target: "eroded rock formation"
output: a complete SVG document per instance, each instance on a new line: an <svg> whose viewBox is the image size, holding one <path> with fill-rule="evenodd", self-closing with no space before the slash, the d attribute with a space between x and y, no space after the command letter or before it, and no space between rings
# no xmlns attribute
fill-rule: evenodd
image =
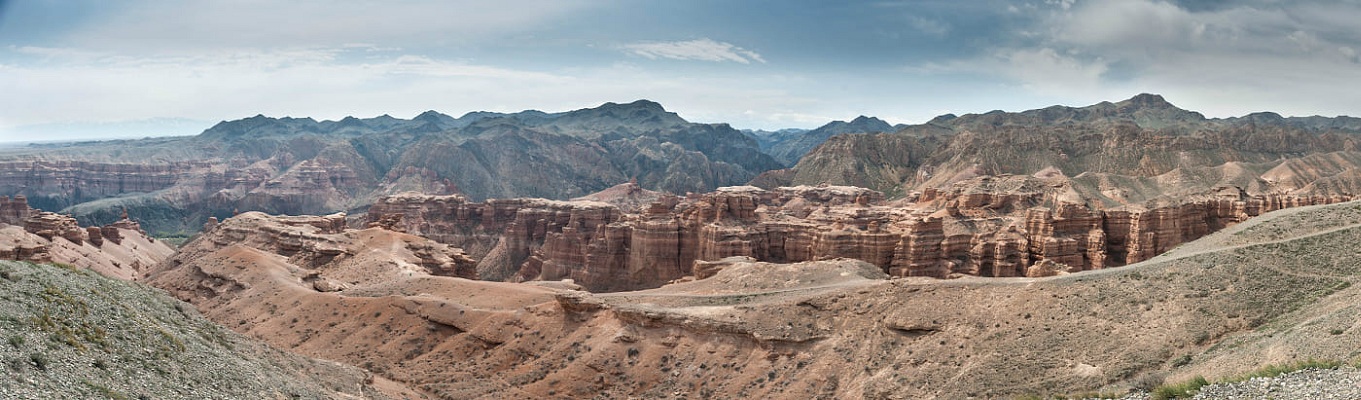
<svg viewBox="0 0 1361 400"><path fill-rule="evenodd" d="M1051 275L1056 271L1073 272L1137 263L1187 242L1265 212L1301 205L1340 203L1351 196L1250 195L1237 188L1224 188L1176 203L1125 205L1104 210L1064 200L1067 177L978 177L944 189L933 189L912 200L885 201L878 191L847 186L799 186L767 190L740 185L688 197L665 197L636 215L596 201L498 200L474 203L462 197L410 195L384 197L369 210L369 224L421 235L473 250L480 275L493 280L571 280L593 290L609 291L658 286L692 273L698 261L713 261L738 256L776 263L838 259L861 259L897 276L1006 276ZM1015 186L1010 192L979 192L993 185ZM1041 260L1053 265L1032 269Z"/></svg>
<svg viewBox="0 0 1361 400"><path fill-rule="evenodd" d="M72 216L29 208L25 196L0 196L0 259L40 262L57 262L90 269L108 276L126 279L131 279L143 273L175 251L172 247L151 237L140 228L140 224L127 218L126 212L117 222L102 226L81 227Z"/></svg>
<svg viewBox="0 0 1361 400"><path fill-rule="evenodd" d="M427 275L460 277L471 279L477 278L473 260L460 249L418 237L379 229L354 230L346 227L344 213L321 216L272 216L257 212L247 212L212 225L171 259L182 263L226 248L241 247L281 257L290 264L308 269L299 279L311 279L317 276L316 271L341 265L362 265L368 262L381 262L384 266L371 266L374 271L390 268L393 275L400 275L401 271L419 271ZM345 281L318 283L318 287L339 288ZM348 277L352 284L379 277Z"/></svg>
<svg viewBox="0 0 1361 400"><path fill-rule="evenodd" d="M694 273L698 261L713 261L735 256L780 263L847 258L864 260L895 276L949 277L963 275L1008 277L1099 269L1142 261L1191 240L1268 211L1289 207L1347 201L1351 196L1251 195L1231 187L1173 202L1099 208L1071 202L1071 181L1063 177L977 177L909 200L885 201L882 193L855 187L787 187L768 191L753 187L726 187L711 193L662 198L640 213L624 213L614 206L597 202L518 199L474 203L457 196L400 195L380 199L367 214L369 225L423 235L448 244L472 249L483 279L520 281L570 279L590 289L608 291L654 287ZM997 186L1010 187L1009 192L979 191ZM1029 272L1041 260L1053 265Z"/></svg>

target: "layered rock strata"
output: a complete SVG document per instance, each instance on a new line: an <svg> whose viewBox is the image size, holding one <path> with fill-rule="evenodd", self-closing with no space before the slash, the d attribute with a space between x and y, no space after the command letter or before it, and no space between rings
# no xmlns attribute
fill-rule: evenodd
<svg viewBox="0 0 1361 400"><path fill-rule="evenodd" d="M131 279L143 273L175 251L171 246L155 239L142 230L138 222L130 220L125 212L120 220L103 226L82 227L69 215L43 211L30 208L24 196L0 196L0 259L40 262L56 262L89 269L111 277Z"/></svg>
<svg viewBox="0 0 1361 400"><path fill-rule="evenodd" d="M912 200L885 202L882 193L855 187L784 187L769 191L753 187L725 187L711 193L662 198L640 213L626 213L611 205L596 202L519 199L472 202L457 196L399 195L379 199L366 216L369 225L421 235L456 246L475 249L479 274L485 279L518 281L571 279L590 290L609 291L655 287L694 273L697 263L739 256L779 263L848 258L864 260L895 276L953 277L963 275L1009 277L1098 269L1143 261L1178 245L1268 211L1294 206L1335 203L1351 199L1347 196L1249 195L1240 190L1222 190L1176 203L1134 205L1105 209L1069 202L1057 194L1062 182L1012 176L976 178L961 185L925 193ZM1000 180L1038 189L1000 193L970 191ZM1029 272L1040 260L1052 264Z"/></svg>
<svg viewBox="0 0 1361 400"><path fill-rule="evenodd" d="M228 248L239 247L282 257L287 263L306 269L297 271L304 280L315 279L321 271L341 265L346 266L361 265L378 259L400 275L400 271L418 271L423 274L477 279L473 261L460 249L411 235L399 234L380 229L355 230L346 227L344 212L325 216L272 216L258 212L248 212L205 226L205 230L171 258L171 262L183 263ZM343 287L348 283L340 281L319 283L317 287ZM376 278L351 276L349 285Z"/></svg>

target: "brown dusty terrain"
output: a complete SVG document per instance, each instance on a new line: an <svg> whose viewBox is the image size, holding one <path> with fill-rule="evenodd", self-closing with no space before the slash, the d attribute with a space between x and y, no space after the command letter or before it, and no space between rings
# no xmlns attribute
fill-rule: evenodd
<svg viewBox="0 0 1361 400"><path fill-rule="evenodd" d="M439 248L418 237L376 229L329 232L295 216L291 221L250 213L225 221L191 242L150 276L149 282L197 305L210 319L279 347L363 367L435 398L739 398L815 397L828 398L993 398L1035 394L1122 392L1148 377L1222 376L1253 369L1259 364L1308 358L1349 359L1358 356L1361 292L1351 284L1361 277L1361 202L1351 202L1270 213L1132 266L1043 278L887 279L880 269L853 259L777 265L733 259L698 265L710 277L643 291L599 294L576 291L566 282L526 284L474 281L453 277L460 259L450 256L444 264L424 262L413 248ZM281 236L301 239L292 254L271 244ZM327 261L318 249L337 254Z"/></svg>

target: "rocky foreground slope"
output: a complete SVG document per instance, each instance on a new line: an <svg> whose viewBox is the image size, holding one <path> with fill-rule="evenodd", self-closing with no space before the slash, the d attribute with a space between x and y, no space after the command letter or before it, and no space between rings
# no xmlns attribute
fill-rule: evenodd
<svg viewBox="0 0 1361 400"><path fill-rule="evenodd" d="M118 399L276 399L393 399L374 388L372 376L358 368L296 356L253 341L204 319L193 307L166 296L162 291L104 277L87 271L24 262L0 261L0 337L6 339L0 350L7 378L0 382L0 398L13 399L101 398Z"/></svg>
<svg viewBox="0 0 1361 400"><path fill-rule="evenodd" d="M330 231L331 223L247 214L220 222L156 269L149 282L199 306L210 318L233 329L304 354L359 365L440 398L568 397L665 397L982 398L1123 391L1153 377L1177 380L1195 375L1224 376L1255 369L1257 365L1303 359L1351 359L1359 345L1361 260L1354 248L1361 238L1361 203L1298 207L1266 214L1129 267L1042 278L954 279L890 278L875 265L847 259L784 264L731 259L696 264L690 273L701 279L641 291L591 294L564 282L519 283L485 282L455 277L423 263L438 251L412 249L419 240L382 229ZM286 247L270 244L282 238L299 238Z"/></svg>

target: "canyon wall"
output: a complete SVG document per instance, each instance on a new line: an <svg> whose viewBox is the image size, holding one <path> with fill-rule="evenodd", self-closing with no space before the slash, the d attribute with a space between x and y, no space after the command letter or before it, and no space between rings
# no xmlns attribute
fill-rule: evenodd
<svg viewBox="0 0 1361 400"><path fill-rule="evenodd" d="M571 279L590 290L609 291L655 287L692 274L696 261L712 261L736 255L780 263L849 258L864 260L895 276L949 277L966 275L996 277L1037 276L1118 266L1145 260L1179 245L1267 211L1296 206L1335 203L1350 200L1350 196L1251 195L1229 188L1182 202L1149 206L1099 209L1059 200L1049 192L973 193L966 190L932 190L910 201L885 202L882 193L862 188L801 186L764 190L753 187L727 187L711 193L664 197L640 213L625 213L611 205L598 202L519 199L470 202L459 196L400 195L382 198L368 211L368 225L416 234L469 250L483 279L518 281Z"/></svg>
<svg viewBox="0 0 1361 400"><path fill-rule="evenodd" d="M131 193L148 193L171 187L194 171L206 170L211 165L201 162L173 162L156 164L113 163L93 162L74 160L16 160L0 162L0 193L27 193L38 208L57 210L79 203Z"/></svg>

